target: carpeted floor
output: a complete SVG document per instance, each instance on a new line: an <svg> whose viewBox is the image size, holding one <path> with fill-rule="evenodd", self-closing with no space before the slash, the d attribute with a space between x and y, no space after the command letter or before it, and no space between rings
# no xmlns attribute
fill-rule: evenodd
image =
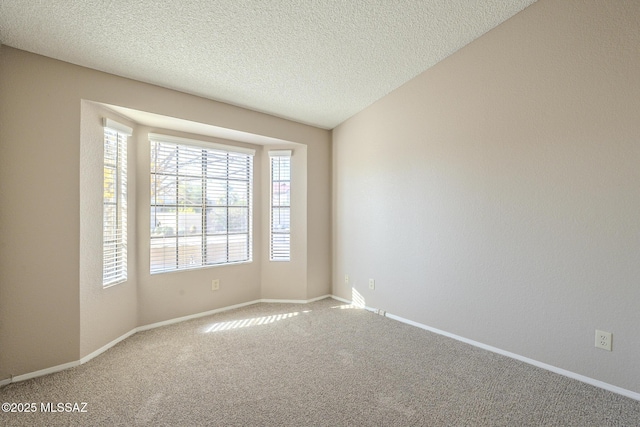
<svg viewBox="0 0 640 427"><path fill-rule="evenodd" d="M36 403L37 413L0 413L0 425L19 426L207 426L617 426L640 426L640 402L441 336L359 309L351 308L331 298L309 304L258 304L174 325L138 333L84 365L47 376L9 385L0 389L0 402ZM41 402L57 409L57 403L86 402L85 413L42 413Z"/></svg>

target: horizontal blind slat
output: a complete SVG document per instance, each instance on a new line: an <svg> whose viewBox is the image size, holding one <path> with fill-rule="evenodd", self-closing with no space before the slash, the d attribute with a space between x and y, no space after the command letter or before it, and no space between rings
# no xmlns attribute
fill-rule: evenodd
<svg viewBox="0 0 640 427"><path fill-rule="evenodd" d="M126 154L127 148L127 135L110 128L104 128L104 170L103 177L104 181L103 202L103 287L123 282L127 279L127 235L126 231L127 223L127 158Z"/></svg>
<svg viewBox="0 0 640 427"><path fill-rule="evenodd" d="M251 193L253 166L251 155L228 152L217 149L179 144L151 135L151 219L150 272L155 273L180 270L227 263L251 261ZM236 234L241 235L241 241L234 238Z"/></svg>
<svg viewBox="0 0 640 427"><path fill-rule="evenodd" d="M290 157L284 156L274 156L270 157L271 195L270 226L270 261L290 261L291 252L290 217L290 192L291 170L291 161Z"/></svg>

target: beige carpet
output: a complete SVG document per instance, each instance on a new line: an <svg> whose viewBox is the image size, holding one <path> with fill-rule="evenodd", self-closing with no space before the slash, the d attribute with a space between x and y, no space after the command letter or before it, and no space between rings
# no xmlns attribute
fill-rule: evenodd
<svg viewBox="0 0 640 427"><path fill-rule="evenodd" d="M335 300L327 299L309 304L259 304L137 334L84 365L62 372L6 386L0 390L0 402L36 403L37 413L0 413L0 425L19 426L116 426L434 426L640 426L640 402L359 309L349 308ZM85 413L42 413L40 404L49 402L56 408L58 403L87 402Z"/></svg>

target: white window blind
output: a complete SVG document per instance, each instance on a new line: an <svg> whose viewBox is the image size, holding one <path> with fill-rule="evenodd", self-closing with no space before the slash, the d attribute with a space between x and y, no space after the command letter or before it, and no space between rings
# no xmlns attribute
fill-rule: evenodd
<svg viewBox="0 0 640 427"><path fill-rule="evenodd" d="M132 129L105 118L104 123L104 154L103 177L103 288L127 281L127 139L132 133Z"/></svg>
<svg viewBox="0 0 640 427"><path fill-rule="evenodd" d="M253 150L216 145L213 149L207 148L204 142L194 146L193 141L151 134L150 138L151 146L151 202L150 273L158 273L204 267L204 266L248 262L252 261L252 206ZM186 145L179 141L192 142Z"/></svg>
<svg viewBox="0 0 640 427"><path fill-rule="evenodd" d="M291 202L290 196L291 174L291 150L275 150L269 152L270 159L271 179L271 210L270 233L270 261L290 261L291 253L290 249L291 245L291 229L290 224Z"/></svg>

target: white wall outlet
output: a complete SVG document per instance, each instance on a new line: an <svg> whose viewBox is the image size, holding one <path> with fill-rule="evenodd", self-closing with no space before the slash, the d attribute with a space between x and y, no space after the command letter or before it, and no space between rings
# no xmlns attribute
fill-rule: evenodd
<svg viewBox="0 0 640 427"><path fill-rule="evenodd" d="M368 283L369 285L369 289L374 290L375 290L375 280L373 279L369 279Z"/></svg>
<svg viewBox="0 0 640 427"><path fill-rule="evenodd" d="M609 351L612 351L612 333L598 330L595 330L595 347Z"/></svg>
<svg viewBox="0 0 640 427"><path fill-rule="evenodd" d="M349 283L349 275L345 274L344 279L344 283L348 285Z"/></svg>
<svg viewBox="0 0 640 427"><path fill-rule="evenodd" d="M214 291L219 290L220 282L220 280L218 279L213 279L212 282L212 291Z"/></svg>

